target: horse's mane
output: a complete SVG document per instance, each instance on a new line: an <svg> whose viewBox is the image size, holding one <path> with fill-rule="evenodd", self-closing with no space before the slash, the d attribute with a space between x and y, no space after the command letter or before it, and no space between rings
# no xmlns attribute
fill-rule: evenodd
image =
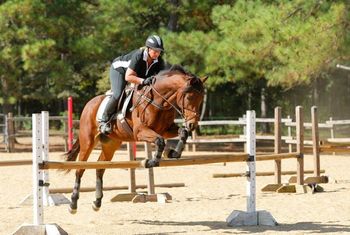
<svg viewBox="0 0 350 235"><path fill-rule="evenodd" d="M168 74L171 73L171 74L175 73L179 73L191 76L195 76L194 75L185 70L181 65L175 64L176 65L172 65L169 69L163 70L158 73L159 76L163 76Z"/></svg>
<svg viewBox="0 0 350 235"><path fill-rule="evenodd" d="M171 74L178 73L186 75L187 77L193 79L194 77L195 81L194 79L195 82L191 83L191 85L187 87L185 92L194 89L198 91L203 91L204 89L204 87L201 81L196 75L185 70L182 65L174 64L176 65L172 65L169 69L160 71L158 74L158 75L162 77Z"/></svg>

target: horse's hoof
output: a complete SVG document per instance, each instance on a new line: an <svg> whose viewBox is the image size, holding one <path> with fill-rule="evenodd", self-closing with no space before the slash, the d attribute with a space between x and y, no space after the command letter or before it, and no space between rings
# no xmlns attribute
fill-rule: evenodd
<svg viewBox="0 0 350 235"><path fill-rule="evenodd" d="M177 150L171 149L170 150L168 153L168 156L167 157L171 159L176 159L180 158L180 154L177 152L175 151Z"/></svg>
<svg viewBox="0 0 350 235"><path fill-rule="evenodd" d="M93 202L92 207L92 209L97 212L98 210L99 212L100 207L97 207Z"/></svg>
<svg viewBox="0 0 350 235"><path fill-rule="evenodd" d="M68 211L72 214L76 214L77 210L78 209L73 209L70 207L69 206Z"/></svg>
<svg viewBox="0 0 350 235"><path fill-rule="evenodd" d="M159 166L159 161L157 161L153 159L149 160L151 159L146 159L141 161L141 166L145 168L150 168Z"/></svg>
<svg viewBox="0 0 350 235"><path fill-rule="evenodd" d="M147 167L148 165L148 161L150 160L147 159L145 159L141 161L141 166L144 168L149 168Z"/></svg>

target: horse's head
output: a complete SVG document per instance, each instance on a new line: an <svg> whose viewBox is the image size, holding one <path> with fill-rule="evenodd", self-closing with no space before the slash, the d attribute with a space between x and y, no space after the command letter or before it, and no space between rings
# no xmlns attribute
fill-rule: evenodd
<svg viewBox="0 0 350 235"><path fill-rule="evenodd" d="M171 69L160 74L165 75L166 79L164 79L175 93L176 95L176 101L177 111L182 117L185 121L186 128L190 130L194 130L198 123L200 115L200 106L203 100L204 96L204 83L208 77L203 78L199 78L193 74L186 71L179 65L173 65Z"/></svg>
<svg viewBox="0 0 350 235"><path fill-rule="evenodd" d="M194 130L198 123L200 115L200 106L203 100L204 96L204 83L208 77L203 78L199 78L193 74L186 72L180 65L175 65L169 70L163 71L159 73L156 77L156 82L151 86L153 91L160 97L162 103L165 102L164 107L172 108L178 112L185 121L186 128L189 130Z"/></svg>
<svg viewBox="0 0 350 235"><path fill-rule="evenodd" d="M207 77L201 79L196 76L192 74L186 74L185 79L185 85L179 91L177 95L177 105L181 111L183 117L185 121L186 128L191 131L196 128L200 117L200 106L203 100L204 96L204 82L206 81Z"/></svg>

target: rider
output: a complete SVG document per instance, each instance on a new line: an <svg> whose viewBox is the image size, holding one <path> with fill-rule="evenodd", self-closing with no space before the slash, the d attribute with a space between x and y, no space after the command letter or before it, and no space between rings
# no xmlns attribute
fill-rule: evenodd
<svg viewBox="0 0 350 235"><path fill-rule="evenodd" d="M112 126L110 120L112 116L115 112L118 101L127 83L128 82L143 85L151 85L153 76L166 67L163 58L162 60L161 54L164 50L163 41L158 35L150 35L145 42L145 47L132 51L126 55L122 55L113 60L113 62L110 68L110 77L111 87L113 94L106 106L100 122L100 131L104 134L110 134L112 131Z"/></svg>

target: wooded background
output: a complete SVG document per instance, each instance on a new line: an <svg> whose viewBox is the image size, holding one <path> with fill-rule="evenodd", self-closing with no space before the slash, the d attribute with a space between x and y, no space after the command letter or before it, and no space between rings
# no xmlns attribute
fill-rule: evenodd
<svg viewBox="0 0 350 235"><path fill-rule="evenodd" d="M158 34L163 38L166 49L165 58L169 63L182 65L190 71L200 76L208 75L206 107L204 119L231 119L242 116L247 109L254 109L260 117L273 116L273 108L278 105L283 107L283 114L292 114L296 105L302 105L307 108L318 104L320 117L350 118L350 71L336 68L336 64L350 65L350 16L349 12L350 4L348 0L293 0L230 1L220 0L197 1L193 0L160 0L156 1L138 0L46 0L0 0L0 78L1 82L0 97L0 112L26 116L45 109L53 115L62 114L66 109L67 96L73 96L75 116L79 117L85 103L94 96L103 93L109 89L108 69L112 60L122 54L143 46L148 34Z"/></svg>

